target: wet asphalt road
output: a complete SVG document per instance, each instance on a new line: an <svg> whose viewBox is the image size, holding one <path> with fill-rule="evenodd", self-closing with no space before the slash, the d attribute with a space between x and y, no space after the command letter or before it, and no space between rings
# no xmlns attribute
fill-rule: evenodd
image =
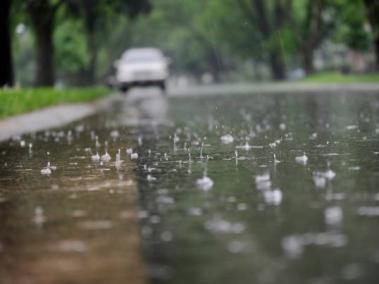
<svg viewBox="0 0 379 284"><path fill-rule="evenodd" d="M117 99L112 107L99 114L61 128L15 138L0 144L0 275L4 283L105 283L328 283L377 283L379 260L378 230L379 210L379 94L340 93L232 94L213 96L163 96L156 90L132 90L128 96Z"/></svg>

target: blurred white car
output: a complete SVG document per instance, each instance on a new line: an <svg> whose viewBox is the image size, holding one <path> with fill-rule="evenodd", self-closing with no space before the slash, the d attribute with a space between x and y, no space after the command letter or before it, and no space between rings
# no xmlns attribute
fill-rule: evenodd
<svg viewBox="0 0 379 284"><path fill-rule="evenodd" d="M125 92L134 86L159 86L164 92L166 88L166 81L169 74L168 69L169 61L158 48L134 48L125 51L119 60L115 61L116 73L116 78L117 84L121 90Z"/></svg>

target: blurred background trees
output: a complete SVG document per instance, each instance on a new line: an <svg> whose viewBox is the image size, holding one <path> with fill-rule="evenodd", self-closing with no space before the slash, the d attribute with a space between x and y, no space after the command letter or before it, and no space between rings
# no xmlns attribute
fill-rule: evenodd
<svg viewBox="0 0 379 284"><path fill-rule="evenodd" d="M191 78L199 82L273 79L278 80L299 78L304 75L327 70L340 70L344 72L371 72L379 69L379 3L372 0L165 0L4 0L0 3L0 35L1 39L0 52L1 61L0 72L0 85L12 85L13 81L23 85L48 86L55 85L91 85L104 82L113 73L113 63L125 49L137 46L155 46L161 48L172 60L172 70L176 78Z"/></svg>

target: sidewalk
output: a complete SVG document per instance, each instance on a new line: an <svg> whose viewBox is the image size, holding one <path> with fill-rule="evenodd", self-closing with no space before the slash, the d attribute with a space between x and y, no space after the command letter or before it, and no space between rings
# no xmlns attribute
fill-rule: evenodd
<svg viewBox="0 0 379 284"><path fill-rule="evenodd" d="M94 114L100 110L107 108L119 96L115 95L111 95L91 103L69 104L59 105L46 108L17 116L8 118L4 120L0 120L0 141L6 140L12 137L27 133L30 133L60 126L83 118Z"/></svg>

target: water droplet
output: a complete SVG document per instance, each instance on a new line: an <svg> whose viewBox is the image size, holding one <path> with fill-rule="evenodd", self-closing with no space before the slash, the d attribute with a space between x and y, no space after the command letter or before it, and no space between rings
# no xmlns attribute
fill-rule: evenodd
<svg viewBox="0 0 379 284"><path fill-rule="evenodd" d="M325 209L324 214L325 219L325 223L329 225L340 225L343 219L343 212L341 208L337 206L333 206L335 207L329 207Z"/></svg>
<svg viewBox="0 0 379 284"><path fill-rule="evenodd" d="M109 162L111 159L111 157L107 151L106 150L105 155L104 153L101 157L101 161L105 162Z"/></svg>
<svg viewBox="0 0 379 284"><path fill-rule="evenodd" d="M234 139L232 135L228 134L224 135L220 137L222 143L225 144L230 144L234 142Z"/></svg>
<svg viewBox="0 0 379 284"><path fill-rule="evenodd" d="M298 164L305 165L307 164L308 158L306 154L304 152L302 156L299 156L295 157L295 160Z"/></svg>
<svg viewBox="0 0 379 284"><path fill-rule="evenodd" d="M206 191L207 191L213 187L214 182L209 177L205 176L203 176L203 177L196 180L196 186L200 189Z"/></svg>

